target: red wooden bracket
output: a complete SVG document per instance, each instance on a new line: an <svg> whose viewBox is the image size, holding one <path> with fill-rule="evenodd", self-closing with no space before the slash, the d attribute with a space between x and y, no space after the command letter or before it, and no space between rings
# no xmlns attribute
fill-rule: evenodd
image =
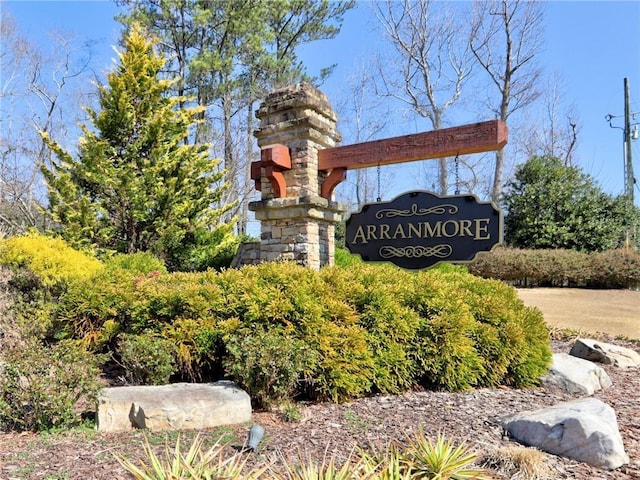
<svg viewBox="0 0 640 480"><path fill-rule="evenodd" d="M284 176L282 172L272 166L267 166L265 169L265 175L269 180L276 198L282 198L286 197L286 181Z"/></svg>
<svg viewBox="0 0 640 480"><path fill-rule="evenodd" d="M253 179L255 184L255 188L257 191L261 191L261 174L262 162L260 161L253 161L255 162L251 162L251 179Z"/></svg>
<svg viewBox="0 0 640 480"><path fill-rule="evenodd" d="M286 197L286 180L282 172L291 169L291 162L290 153L288 147L278 144L265 147L261 151L261 160L251 164L251 177L255 182L255 189L261 191L261 184L262 168L265 168L265 174L271 185L276 198L281 198Z"/></svg>
<svg viewBox="0 0 640 480"><path fill-rule="evenodd" d="M330 199L333 192L336 186L347 178L347 168L334 168L331 172L326 178L323 183L321 187L321 195L323 198Z"/></svg>

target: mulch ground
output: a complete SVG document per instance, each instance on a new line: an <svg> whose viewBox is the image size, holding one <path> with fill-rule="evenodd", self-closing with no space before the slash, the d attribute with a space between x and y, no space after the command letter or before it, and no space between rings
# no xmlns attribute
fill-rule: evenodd
<svg viewBox="0 0 640 480"><path fill-rule="evenodd" d="M259 454L250 457L250 463L255 464L271 461L276 458L307 458L320 459L332 456L340 460L346 459L356 446L384 445L393 440L401 441L421 428L434 439L439 432L458 442L466 441L482 458L495 452L498 448L515 444L495 422L496 416L549 406L574 397L540 388L522 389L498 388L456 393L417 391L397 396L375 396L344 404L301 404L296 406L301 418L295 422L286 421L283 414L275 412L255 412L254 422L263 426L266 432ZM0 433L0 480L25 479L130 479L114 458L114 453L133 458L140 457L145 435L159 452L163 451L165 440L171 445L175 443L176 434L148 434L142 431L123 434L101 434L91 431L75 431L70 433L48 434ZM638 369L621 369L603 365L613 382L613 387L594 395L614 408L627 454L631 459L631 463L613 471L604 471L576 461L545 454L543 461L550 469L547 479L614 479L623 480L640 479L640 373ZM249 426L243 425L215 431L184 433L183 441L188 445L195 434L199 433L212 441L224 432L237 444L245 441ZM568 352L571 346L570 341L554 341L554 350ZM609 338L602 340L640 350L639 344ZM495 478L511 478L494 469ZM231 445L227 448L230 455L235 453Z"/></svg>

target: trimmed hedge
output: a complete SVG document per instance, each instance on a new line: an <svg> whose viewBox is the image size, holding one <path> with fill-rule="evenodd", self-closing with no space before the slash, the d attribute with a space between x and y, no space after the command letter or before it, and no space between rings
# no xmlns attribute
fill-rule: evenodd
<svg viewBox="0 0 640 480"><path fill-rule="evenodd" d="M351 264L348 268L332 267L316 272L291 263L270 263L219 272L168 273L152 258L124 256L107 262L91 274L67 281L59 297L50 306L51 314L46 339L73 340L97 354L107 354L126 369L124 377L135 383L158 383L170 379L210 381L229 377L247 389L258 405L267 407L298 397L340 402L373 393L401 393L417 386L451 390L500 385L526 386L536 384L552 361L548 332L540 311L523 306L514 289L501 282L476 278L461 267L444 266L421 272L409 272L390 265Z"/></svg>
<svg viewBox="0 0 640 480"><path fill-rule="evenodd" d="M470 273L486 278L500 279L516 286L571 287L606 288L618 289L623 288L640 288L640 252L628 249L622 249L590 253L567 250L527 250L512 248L498 248L490 252L478 256L468 267Z"/></svg>
<svg viewBox="0 0 640 480"><path fill-rule="evenodd" d="M317 272L289 263L270 263L221 272L143 276L100 275L72 286L59 303L55 325L98 351L110 350L119 359L119 336L143 335L171 339L175 346L177 378L213 380L209 375L225 371L265 406L300 394L308 398L341 401L376 392L399 393L419 385L451 390L502 384L521 386L535 384L548 367L551 356L547 329L539 311L524 307L517 297L514 289L496 281L479 279L458 268L412 273L389 266L352 265L350 269L334 267Z"/></svg>

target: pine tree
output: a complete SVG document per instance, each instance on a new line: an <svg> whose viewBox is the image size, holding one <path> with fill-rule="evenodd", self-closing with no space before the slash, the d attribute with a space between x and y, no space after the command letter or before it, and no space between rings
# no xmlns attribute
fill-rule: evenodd
<svg viewBox="0 0 640 480"><path fill-rule="evenodd" d="M49 194L49 212L59 225L61 236L74 245L90 245L98 248L127 253L149 251L163 258L170 266L186 255L190 245L202 238L208 227L216 224L231 205L213 208L219 202L224 188L219 160L209 158L207 145L189 145L185 141L202 108L178 108L186 103L184 97L170 95L172 81L160 78L166 60L154 50L155 44L138 25L133 25L124 39L124 50L119 55L119 65L107 77L107 83L98 87L100 110L87 109L93 128L83 125L76 159L43 134L58 160L49 168L43 167ZM224 224L213 236L219 240L227 238L233 226Z"/></svg>

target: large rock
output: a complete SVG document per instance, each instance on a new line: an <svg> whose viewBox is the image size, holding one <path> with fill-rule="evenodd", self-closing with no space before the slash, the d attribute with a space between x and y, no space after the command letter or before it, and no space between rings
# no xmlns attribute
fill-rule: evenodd
<svg viewBox="0 0 640 480"><path fill-rule="evenodd" d="M612 384L610 377L602 368L589 361L575 357L565 353L555 353L553 356L553 362L547 374L540 379L545 388L556 389L572 394L579 395L591 395L595 392L610 387Z"/></svg>
<svg viewBox="0 0 640 480"><path fill-rule="evenodd" d="M629 367L640 366L640 354L631 349L590 339L581 338L576 340L570 352L570 354L576 357L591 361L609 364L619 367Z"/></svg>
<svg viewBox="0 0 640 480"><path fill-rule="evenodd" d="M503 417L499 419L504 429L508 431L514 439L523 444L536 447L550 453L574 459L600 468L615 469L629 462L629 458L624 449L614 410L600 400L592 398L583 398L535 411L529 411Z"/></svg>
<svg viewBox="0 0 640 480"><path fill-rule="evenodd" d="M243 423L251 420L251 405L249 395L231 382L218 382L206 384L194 384L182 383L160 386L144 386L116 387L104 389L99 400L97 425L98 431L109 432L118 432L141 428L153 431L197 429L213 428L217 426Z"/></svg>

